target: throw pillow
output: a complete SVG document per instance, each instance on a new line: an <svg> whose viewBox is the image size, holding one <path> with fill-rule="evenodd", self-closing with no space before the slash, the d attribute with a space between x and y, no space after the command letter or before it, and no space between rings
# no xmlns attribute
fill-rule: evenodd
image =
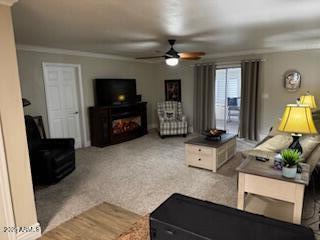
<svg viewBox="0 0 320 240"><path fill-rule="evenodd" d="M164 113L164 119L167 120L172 120L176 119L176 112L173 110L165 110Z"/></svg>
<svg viewBox="0 0 320 240"><path fill-rule="evenodd" d="M292 137L289 135L276 135L255 148L255 150L265 151L270 152L281 152L281 150L282 150L289 147L289 146L292 142Z"/></svg>

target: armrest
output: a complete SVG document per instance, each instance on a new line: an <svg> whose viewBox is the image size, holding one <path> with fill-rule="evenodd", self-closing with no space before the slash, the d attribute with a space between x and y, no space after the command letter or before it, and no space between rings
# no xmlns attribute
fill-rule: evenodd
<svg viewBox="0 0 320 240"><path fill-rule="evenodd" d="M162 122L164 122L164 112L158 112L158 116L160 124Z"/></svg>
<svg viewBox="0 0 320 240"><path fill-rule="evenodd" d="M306 163L310 165L310 172L311 174L320 160L320 145L318 145L312 152L306 160Z"/></svg>
<svg viewBox="0 0 320 240"><path fill-rule="evenodd" d="M165 121L164 117L159 115L159 122L161 123Z"/></svg>
<svg viewBox="0 0 320 240"><path fill-rule="evenodd" d="M183 122L187 121L187 117L184 115L180 115L178 118L178 120L183 121Z"/></svg>
<svg viewBox="0 0 320 240"><path fill-rule="evenodd" d="M73 148L74 150L75 140L72 138L58 138L54 139L43 139L41 142L41 149L45 149L62 148Z"/></svg>

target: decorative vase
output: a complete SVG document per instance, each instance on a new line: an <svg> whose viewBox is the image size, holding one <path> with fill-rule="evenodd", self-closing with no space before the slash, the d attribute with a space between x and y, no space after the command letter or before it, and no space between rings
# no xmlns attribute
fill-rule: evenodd
<svg viewBox="0 0 320 240"><path fill-rule="evenodd" d="M283 165L282 170L282 174L284 177L291 178L295 178L297 173L297 166L291 167L284 167Z"/></svg>

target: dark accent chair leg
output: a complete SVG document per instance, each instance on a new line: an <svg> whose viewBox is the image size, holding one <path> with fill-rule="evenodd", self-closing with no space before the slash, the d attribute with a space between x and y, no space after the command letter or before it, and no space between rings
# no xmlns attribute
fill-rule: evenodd
<svg viewBox="0 0 320 240"><path fill-rule="evenodd" d="M185 138L187 137L187 134L185 134L181 135Z"/></svg>

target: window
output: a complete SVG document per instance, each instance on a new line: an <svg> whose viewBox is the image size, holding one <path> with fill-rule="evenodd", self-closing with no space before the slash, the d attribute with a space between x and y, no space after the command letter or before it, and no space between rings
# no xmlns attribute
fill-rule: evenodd
<svg viewBox="0 0 320 240"><path fill-rule="evenodd" d="M216 105L215 108L216 122L217 128L224 129L232 133L238 133L238 126L240 110L241 84L241 67L231 67L229 68L216 69L215 96ZM233 104L233 107L229 106Z"/></svg>

